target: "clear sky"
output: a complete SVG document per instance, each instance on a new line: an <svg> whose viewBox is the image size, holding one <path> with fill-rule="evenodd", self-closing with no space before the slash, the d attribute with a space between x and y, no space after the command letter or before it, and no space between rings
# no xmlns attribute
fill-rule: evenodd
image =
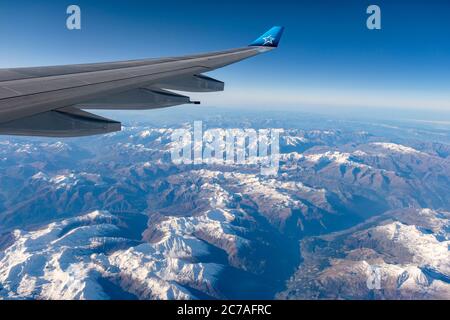
<svg viewBox="0 0 450 320"><path fill-rule="evenodd" d="M0 35L2 42L0 53L0 67L30 66L110 61L163 56L173 56L238 47L248 44L272 25L282 25L287 28L278 50L214 72L209 75L226 82L226 93L202 95L200 99L207 105L236 106L289 106L293 108L299 105L373 107L439 110L450 110L450 0L417 1L413 0L366 1L360 0L323 1L247 0L211 1L138 0L118 1L111 0L35 1L0 1ZM70 31L66 29L66 7L71 4L78 4L82 11L82 31ZM379 4L382 14L382 30L371 31L366 28L366 10L369 4Z"/></svg>

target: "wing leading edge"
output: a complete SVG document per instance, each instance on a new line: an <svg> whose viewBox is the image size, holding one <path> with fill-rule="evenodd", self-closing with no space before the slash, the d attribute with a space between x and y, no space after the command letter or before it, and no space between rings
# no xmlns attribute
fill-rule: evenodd
<svg viewBox="0 0 450 320"><path fill-rule="evenodd" d="M189 97L177 94L168 90L191 92L215 92L224 90L224 83L206 76L202 74L240 61L274 49L278 46L283 31L283 27L273 27L247 47L238 49L182 57L159 59L152 59L107 63L49 67L6 69L0 70L0 134L46 136L56 137L79 136L107 133L121 130L120 122L109 120L81 110L88 109L136 110L162 108L183 104L194 103Z"/></svg>

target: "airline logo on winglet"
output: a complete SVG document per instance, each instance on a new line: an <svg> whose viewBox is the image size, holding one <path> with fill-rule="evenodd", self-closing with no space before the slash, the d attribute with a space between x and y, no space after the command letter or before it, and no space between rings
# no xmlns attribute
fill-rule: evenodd
<svg viewBox="0 0 450 320"><path fill-rule="evenodd" d="M284 27L278 26L277 26L272 27L272 28L250 44L250 46L254 46L273 47L278 47L278 45L284 30Z"/></svg>

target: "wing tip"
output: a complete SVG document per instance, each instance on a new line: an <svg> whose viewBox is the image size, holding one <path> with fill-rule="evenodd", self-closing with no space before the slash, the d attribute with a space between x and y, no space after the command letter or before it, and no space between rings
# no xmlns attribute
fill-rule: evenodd
<svg viewBox="0 0 450 320"><path fill-rule="evenodd" d="M270 47L276 48L278 46L285 28L282 26L274 26L266 32L250 44L249 46Z"/></svg>

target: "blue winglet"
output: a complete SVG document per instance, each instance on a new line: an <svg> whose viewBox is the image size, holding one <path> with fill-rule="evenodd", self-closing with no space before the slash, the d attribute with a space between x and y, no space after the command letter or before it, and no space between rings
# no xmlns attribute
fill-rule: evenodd
<svg viewBox="0 0 450 320"><path fill-rule="evenodd" d="M277 26L272 27L272 28L250 44L250 46L254 46L273 47L278 47L278 45L284 30L284 27L278 26Z"/></svg>

